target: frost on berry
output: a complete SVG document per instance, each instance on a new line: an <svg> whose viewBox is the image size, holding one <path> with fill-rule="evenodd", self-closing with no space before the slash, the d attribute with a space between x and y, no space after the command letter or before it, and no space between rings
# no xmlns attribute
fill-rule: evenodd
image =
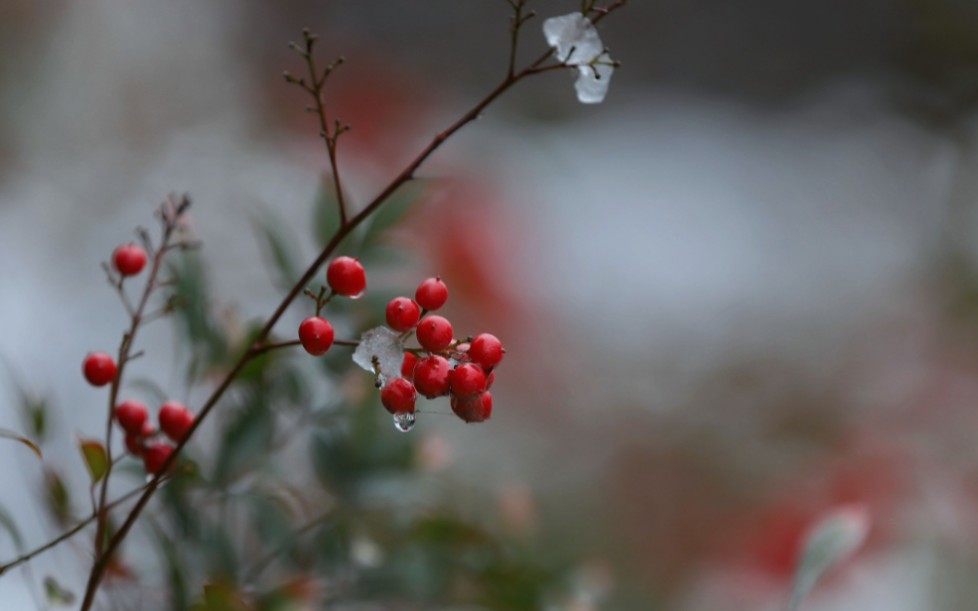
<svg viewBox="0 0 978 611"><path fill-rule="evenodd" d="M404 347L397 333L386 327L382 326L365 331L361 336L359 344L353 354L353 361L362 368L378 375L378 380L381 386L385 385L389 380L400 376L404 357ZM379 367L380 371L375 370L375 362Z"/></svg>

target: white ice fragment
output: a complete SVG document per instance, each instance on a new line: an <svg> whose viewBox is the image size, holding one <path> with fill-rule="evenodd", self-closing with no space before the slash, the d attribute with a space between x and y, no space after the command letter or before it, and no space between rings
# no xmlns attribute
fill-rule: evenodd
<svg viewBox="0 0 978 611"><path fill-rule="evenodd" d="M581 13L577 12L547 19L543 25L543 30L549 46L556 48L558 60L571 65L589 63L600 55L604 50L601 40L592 22Z"/></svg>
<svg viewBox="0 0 978 611"><path fill-rule="evenodd" d="M361 336L360 342L353 354L353 361L362 368L373 373L378 373L381 385L392 379L400 376L404 355L404 348L398 334L387 327L380 326L364 332ZM375 364L379 366L379 373L375 368Z"/></svg>
<svg viewBox="0 0 978 611"><path fill-rule="evenodd" d="M578 67L578 76L575 85L579 102L585 103L600 103L606 95L614 69L612 60L605 51L594 24L581 13L572 13L567 15L549 18L543 23L543 31L549 45L556 48L557 59L568 65Z"/></svg>
<svg viewBox="0 0 978 611"><path fill-rule="evenodd" d="M828 570L854 553L864 542L870 527L870 520L866 507L858 504L836 507L820 519L811 529L806 537L795 576L789 609L795 610L814 587L818 581Z"/></svg>
<svg viewBox="0 0 978 611"><path fill-rule="evenodd" d="M579 74L575 84L578 99L581 103L592 104L602 102L607 92L613 72L612 61L607 53L603 53L590 65L578 65Z"/></svg>

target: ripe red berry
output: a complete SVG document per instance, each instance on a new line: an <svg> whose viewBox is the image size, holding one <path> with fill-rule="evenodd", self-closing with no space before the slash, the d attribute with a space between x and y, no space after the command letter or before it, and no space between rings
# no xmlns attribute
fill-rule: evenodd
<svg viewBox="0 0 978 611"><path fill-rule="evenodd" d="M429 351L438 351L443 350L449 346L453 339L453 331L451 323L446 319L440 316L434 315L423 318L418 326L416 333L417 338L422 347Z"/></svg>
<svg viewBox="0 0 978 611"><path fill-rule="evenodd" d="M325 354L333 344L334 338L334 330L331 324L325 319L321 317L311 317L304 320L300 325L298 333L300 341L304 349L310 354L314 356L319 356Z"/></svg>
<svg viewBox="0 0 978 611"><path fill-rule="evenodd" d="M491 416L493 404L491 393L487 392L482 393L466 398L461 398L454 396L451 399L451 408L455 414L468 423L478 423L489 419Z"/></svg>
<svg viewBox="0 0 978 611"><path fill-rule="evenodd" d="M121 427L128 433L136 435L140 434L144 425L148 419L148 411L146 405L138 401L130 400L118 405L115 410L115 416Z"/></svg>
<svg viewBox="0 0 978 611"><path fill-rule="evenodd" d="M413 352L405 352L401 370L402 377L410 380L414 379L415 368L419 361L418 357Z"/></svg>
<svg viewBox="0 0 978 611"><path fill-rule="evenodd" d="M429 399L449 394L451 366L448 360L438 355L431 355L419 361L414 372L414 383L418 392Z"/></svg>
<svg viewBox="0 0 978 611"><path fill-rule="evenodd" d="M437 310L443 306L447 302L448 296L448 290L446 284L438 277L433 277L425 280L419 285L416 291L415 299L420 306L426 310L431 311Z"/></svg>
<svg viewBox="0 0 978 611"><path fill-rule="evenodd" d="M470 397L482 392L486 389L486 376L482 368L477 365L470 363L464 363L452 370L450 378L452 394L460 398L465 398Z"/></svg>
<svg viewBox="0 0 978 611"><path fill-rule="evenodd" d="M331 261L327 269L327 281L332 290L337 294L350 297L356 297L363 293L366 287L366 280L364 268L359 261L350 257L342 256Z"/></svg>
<svg viewBox="0 0 978 611"><path fill-rule="evenodd" d="M85 358L83 364L83 372L87 381L94 386L103 386L109 383L115 378L117 370L115 362L110 355L100 352L94 352L88 354Z"/></svg>
<svg viewBox="0 0 978 611"><path fill-rule="evenodd" d="M142 454L145 470L149 473L155 475L160 473L163 469L163 465L173 452L174 448L166 443L159 442L150 444L143 448Z"/></svg>
<svg viewBox="0 0 978 611"><path fill-rule="evenodd" d="M478 364L487 371L492 370L504 357L505 351L500 341L493 334L483 333L474 338L469 349L468 354L472 361Z"/></svg>
<svg viewBox="0 0 978 611"><path fill-rule="evenodd" d="M494 370L493 372L489 373L486 380L486 390L492 389L491 388L494 383L496 375Z"/></svg>
<svg viewBox="0 0 978 611"><path fill-rule="evenodd" d="M392 414L405 413L414 413L415 409L416 395L416 391L414 385L408 380L404 378L395 378L387 383L381 390L381 401L385 408Z"/></svg>
<svg viewBox="0 0 978 611"><path fill-rule="evenodd" d="M132 243L118 246L113 253L112 258L113 264L116 270L123 276L134 276L141 272L147 261L147 253L140 247Z"/></svg>
<svg viewBox="0 0 978 611"><path fill-rule="evenodd" d="M157 432L150 421L146 420L138 432L127 432L125 439L126 445L130 452L137 456L141 456L145 446L146 441L150 438L156 435Z"/></svg>
<svg viewBox="0 0 978 611"><path fill-rule="evenodd" d="M130 453L136 456L141 456L143 452L143 437L132 433L126 433L125 438L125 445Z"/></svg>
<svg viewBox="0 0 978 611"><path fill-rule="evenodd" d="M176 442L180 442L184 438L194 421L194 417L193 413L180 403L171 401L163 404L160 408L158 417L161 430L171 439Z"/></svg>
<svg viewBox="0 0 978 611"><path fill-rule="evenodd" d="M407 297L397 297L390 301L386 308L386 318L388 326L396 331L401 332L407 331L413 328L417 325L420 318L420 309L416 303Z"/></svg>

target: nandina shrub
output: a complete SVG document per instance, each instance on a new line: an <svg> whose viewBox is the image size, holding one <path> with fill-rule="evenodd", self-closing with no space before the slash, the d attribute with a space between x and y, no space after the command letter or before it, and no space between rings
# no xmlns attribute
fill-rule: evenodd
<svg viewBox="0 0 978 611"><path fill-rule="evenodd" d="M368 202L357 205L346 198L338 153L349 126L331 113L324 85L343 62L321 63L316 36L305 30L294 49L300 71L285 73L285 82L307 93L314 125L324 143L330 184L310 213L312 234L319 240L318 254L302 253L294 235L277 223L257 223L278 284L287 287L278 306L265 318L234 326L224 296L216 300L198 246L208 238L190 231L191 197L169 195L157 211L158 235L140 228L136 241L107 245L104 269L111 288L118 293L126 318L121 340L92 337L93 351L79 360L91 394L106 403L104 426L95 423L78 438L79 454L90 475L90 510L71 496L58 467L47 464L45 480L46 507L63 532L0 566L0 575L73 538L81 543L80 560L91 565L85 584L63 584L53 575L44 582L49 599L92 608L100 595L109 603L122 580L147 588L165 582L167 606L174 609L268 609L307 608L366 601L408 602L418 608L470 604L499 609L536 609L562 600L568 561L551 554L538 554L531 540L515 545L457 517L431 497L422 505L408 503L413 490L423 489L416 436L405 435L443 402L442 413L470 424L490 422L494 405L491 388L497 373L505 377L505 342L487 329L458 329L451 323L451 289L434 270L411 286L384 287L373 281L383 237L424 193L409 185L432 154L509 89L525 79L552 71L575 71L577 96L585 104L603 100L614 65L592 25L624 4L621 0L602 6L586 0L578 13L547 19L535 61L517 61L521 33L533 17L524 0L508 0L512 14L504 76L486 95L440 132ZM167 372L132 381L128 365L153 346L140 344L144 327L163 321L173 324L184 386L198 390L196 403L183 403L183 388L164 388ZM24 391L29 436L9 435L42 454L50 409ZM155 543L160 566L148 574L140 549L122 545L136 529ZM367 371L350 382L353 363ZM16 534L15 520L4 520L4 526ZM206 422L211 435L199 433Z"/></svg>

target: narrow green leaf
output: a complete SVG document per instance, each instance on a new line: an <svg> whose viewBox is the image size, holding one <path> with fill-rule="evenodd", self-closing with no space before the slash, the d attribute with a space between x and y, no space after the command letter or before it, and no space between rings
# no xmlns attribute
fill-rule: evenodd
<svg viewBox="0 0 978 611"><path fill-rule="evenodd" d="M32 450L36 454L39 459L43 460L43 456L41 450L34 442L15 432L4 428L0 428L0 438L8 439L23 444Z"/></svg>
<svg viewBox="0 0 978 611"><path fill-rule="evenodd" d="M242 595L231 586L227 584L219 583L210 583L204 585L204 590L203 599L198 607L202 611L246 611L250 608L246 603Z"/></svg>
<svg viewBox="0 0 978 611"><path fill-rule="evenodd" d="M364 247L365 251L376 244L379 238L386 232L401 221L416 202L420 200L426 186L423 182L407 183L399 189L373 214L364 239Z"/></svg>
<svg viewBox="0 0 978 611"><path fill-rule="evenodd" d="M65 524L71 520L70 501L68 490L60 476L52 470L47 470L45 478L45 487L46 499L48 507L56 521L60 524Z"/></svg>
<svg viewBox="0 0 978 611"><path fill-rule="evenodd" d="M70 605L75 601L75 596L73 593L62 586L51 576L46 576L43 583L45 592L48 602L54 605L65 606Z"/></svg>
<svg viewBox="0 0 978 611"><path fill-rule="evenodd" d="M330 187L324 185L317 195L313 210L313 226L314 236L321 247L330 241L340 226L337 200Z"/></svg>
<svg viewBox="0 0 978 611"><path fill-rule="evenodd" d="M252 225L262 242L267 260L277 272L276 282L281 288L291 288L300 275L298 262L299 258L294 251L295 238L287 234L284 223L270 210L266 209L252 217Z"/></svg>
<svg viewBox="0 0 978 611"><path fill-rule="evenodd" d="M23 553L24 549L24 545L22 536L14 520L5 507L0 506L0 524L10 535L16 549L18 553Z"/></svg>
<svg viewBox="0 0 978 611"><path fill-rule="evenodd" d="M80 439L79 444L84 460L92 479L93 484L97 483L105 476L109 469L109 463L107 453L103 445L99 441Z"/></svg>

